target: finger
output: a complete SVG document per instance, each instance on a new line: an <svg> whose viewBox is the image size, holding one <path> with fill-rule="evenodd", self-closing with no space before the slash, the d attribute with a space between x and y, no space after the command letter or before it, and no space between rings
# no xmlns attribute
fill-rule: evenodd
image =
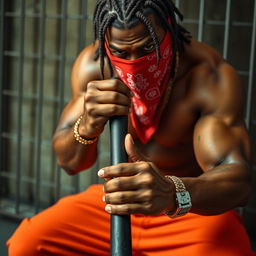
<svg viewBox="0 0 256 256"><path fill-rule="evenodd" d="M135 190L139 189L139 185L137 181L135 176L131 176L133 177L121 177L115 178L110 180L104 184L104 189L105 193L110 193L114 192L127 191Z"/></svg>
<svg viewBox="0 0 256 256"><path fill-rule="evenodd" d="M138 163L123 163L117 164L112 166L104 167L98 171L98 176L101 178L109 178L122 177L133 176L137 174L143 166L142 165L139 161Z"/></svg>
<svg viewBox="0 0 256 256"><path fill-rule="evenodd" d="M148 159L140 153L135 144L131 135L132 134L127 134L125 138L125 148L129 158L132 162L143 161Z"/></svg>
<svg viewBox="0 0 256 256"><path fill-rule="evenodd" d="M87 106L87 113L92 116L105 116L110 117L116 115L120 116L121 115L128 115L130 110L129 106L118 105L114 104L98 104L96 108L94 104L90 105L92 106Z"/></svg>
<svg viewBox="0 0 256 256"><path fill-rule="evenodd" d="M104 188L106 193L109 193L121 191L127 191L145 189L151 189L154 185L154 179L152 175L147 172L143 172L145 173L140 173L134 176L128 177L120 177L109 180L108 182L104 184Z"/></svg>
<svg viewBox="0 0 256 256"><path fill-rule="evenodd" d="M103 198L103 201L108 204L117 204L136 203L144 203L149 202L152 198L152 191L148 190L141 190L137 191L125 191L109 193L105 194Z"/></svg>
<svg viewBox="0 0 256 256"><path fill-rule="evenodd" d="M117 192L109 193L105 195L104 194L103 200L105 203L110 204L121 204L132 203L139 202L138 193L137 191L124 191L122 192Z"/></svg>
<svg viewBox="0 0 256 256"><path fill-rule="evenodd" d="M139 214L137 213L148 215L151 213L151 207L153 207L149 204L138 204L134 203L136 204L129 204L115 205L107 204L105 208L106 211L111 214L123 215L134 214Z"/></svg>
<svg viewBox="0 0 256 256"><path fill-rule="evenodd" d="M130 98L123 94L115 92L109 91L108 92L100 93L96 96L96 102L102 104L114 104L128 106L129 106L130 108L131 102Z"/></svg>
<svg viewBox="0 0 256 256"><path fill-rule="evenodd" d="M87 86L90 87L95 87L99 90L104 91L114 91L119 92L126 95L127 97L131 97L130 89L121 81L118 79L110 79L106 80L96 81L89 82Z"/></svg>

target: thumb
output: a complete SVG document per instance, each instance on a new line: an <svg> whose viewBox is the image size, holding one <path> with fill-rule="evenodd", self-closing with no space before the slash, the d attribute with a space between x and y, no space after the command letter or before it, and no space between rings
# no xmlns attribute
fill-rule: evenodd
<svg viewBox="0 0 256 256"><path fill-rule="evenodd" d="M128 155L128 157L132 162L141 161L145 160L145 158L138 150L135 144L131 135L132 134L127 134L125 138L125 148Z"/></svg>

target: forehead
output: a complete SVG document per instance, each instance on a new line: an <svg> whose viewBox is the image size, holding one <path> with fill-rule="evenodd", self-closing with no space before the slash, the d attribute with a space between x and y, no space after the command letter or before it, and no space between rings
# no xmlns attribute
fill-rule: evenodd
<svg viewBox="0 0 256 256"><path fill-rule="evenodd" d="M140 22L129 28L118 28L114 26L109 27L106 33L106 40L109 42L114 42L119 43L136 41L146 37L150 35L146 26L141 22ZM157 35L159 30L163 29L162 26L154 14L150 14L146 16L150 21L155 32Z"/></svg>

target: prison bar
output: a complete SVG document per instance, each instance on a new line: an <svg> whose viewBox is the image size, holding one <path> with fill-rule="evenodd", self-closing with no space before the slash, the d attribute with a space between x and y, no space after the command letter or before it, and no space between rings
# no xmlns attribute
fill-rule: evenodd
<svg viewBox="0 0 256 256"><path fill-rule="evenodd" d="M250 129L251 108L252 104L252 98L253 86L253 82L255 82L254 78L255 79L253 74L255 74L255 56L256 38L256 0L254 2L253 22L252 31L251 50L250 61L249 74L249 78L247 94L246 116L246 123L248 128Z"/></svg>
<svg viewBox="0 0 256 256"><path fill-rule="evenodd" d="M17 155L16 176L16 184L15 213L19 215L20 205L20 198L21 176L21 167L22 151L21 147L22 137L22 124L23 106L22 104L23 100L24 70L24 49L25 41L24 43L25 35L25 2L21 0L20 15L20 24L19 28L20 36L19 47L20 51L19 68L19 75L18 96L18 105L17 114L18 112L17 121Z"/></svg>
<svg viewBox="0 0 256 256"><path fill-rule="evenodd" d="M226 7L225 21L224 38L223 55L224 59L227 59L228 57L228 51L229 41L230 31L231 15L231 0L227 0Z"/></svg>

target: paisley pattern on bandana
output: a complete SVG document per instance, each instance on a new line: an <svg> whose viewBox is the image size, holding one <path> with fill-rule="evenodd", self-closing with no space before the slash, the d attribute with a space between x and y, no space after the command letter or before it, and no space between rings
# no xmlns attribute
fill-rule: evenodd
<svg viewBox="0 0 256 256"><path fill-rule="evenodd" d="M139 139L145 144L147 143L155 132L159 124L161 116L158 112L159 107L169 81L173 62L173 57L172 42L170 33L167 31L165 36L160 45L160 51L161 57L158 64L157 61L157 56L155 51L142 57L131 61L129 60L119 58L111 54L110 50L108 48L107 44L105 44L106 51L109 58L119 77L130 89L134 95L132 98L132 110L130 116L131 116L132 124L136 131Z"/></svg>

